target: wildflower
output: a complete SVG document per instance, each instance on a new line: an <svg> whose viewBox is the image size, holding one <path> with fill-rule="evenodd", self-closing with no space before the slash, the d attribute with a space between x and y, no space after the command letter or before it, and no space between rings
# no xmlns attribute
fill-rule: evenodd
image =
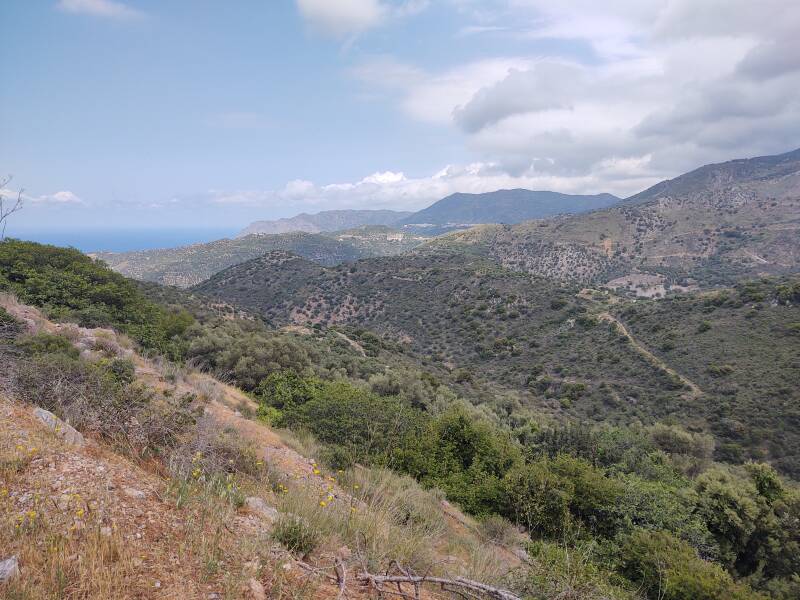
<svg viewBox="0 0 800 600"><path fill-rule="evenodd" d="M262 466L264 464L262 460L257 460L255 464L258 466Z"/></svg>
<svg viewBox="0 0 800 600"><path fill-rule="evenodd" d="M320 474L320 470L316 468L313 469L313 473L314 475L318 475Z"/></svg>
<svg viewBox="0 0 800 600"><path fill-rule="evenodd" d="M324 500L321 500L319 503L320 506L324 508L327 504Z"/></svg>
<svg viewBox="0 0 800 600"><path fill-rule="evenodd" d="M355 484L354 487L354 489L360 489L360 488L359 484Z"/></svg>
<svg viewBox="0 0 800 600"><path fill-rule="evenodd" d="M75 514L76 514L76 517L81 518L84 516L84 510L82 509L78 509Z"/></svg>
<svg viewBox="0 0 800 600"><path fill-rule="evenodd" d="M26 514L29 520L33 520L36 518L37 514L35 511L31 510L26 513Z"/></svg>
<svg viewBox="0 0 800 600"><path fill-rule="evenodd" d="M8 489L4 488L1 490L0 491L0 497L6 497L10 494L9 493Z"/></svg>
<svg viewBox="0 0 800 600"><path fill-rule="evenodd" d="M328 501L332 501L334 498L335 497L331 494L329 494L328 497Z"/></svg>

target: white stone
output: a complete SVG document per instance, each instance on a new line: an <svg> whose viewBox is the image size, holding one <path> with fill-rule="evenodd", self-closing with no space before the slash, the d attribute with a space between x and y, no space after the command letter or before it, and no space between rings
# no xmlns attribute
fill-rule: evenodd
<svg viewBox="0 0 800 600"><path fill-rule="evenodd" d="M37 406L32 413L50 429L55 432L68 443L80 447L85 445L85 440L83 436L70 425L66 423L50 412Z"/></svg>
<svg viewBox="0 0 800 600"><path fill-rule="evenodd" d="M16 555L14 555L7 559L0 561L0 583L9 581L19 576L20 575L18 559Z"/></svg>
<svg viewBox="0 0 800 600"><path fill-rule="evenodd" d="M279 516L278 511L274 508L270 506L262 499L258 497L247 497L244 502L244 506L247 511L260 517L270 522L274 522Z"/></svg>
<svg viewBox="0 0 800 600"><path fill-rule="evenodd" d="M123 491L128 497L136 499L143 499L146 497L146 493L140 490L130 487L123 487Z"/></svg>
<svg viewBox="0 0 800 600"><path fill-rule="evenodd" d="M264 587L256 578L251 578L248 583L248 586L252 600L266 600L266 592Z"/></svg>

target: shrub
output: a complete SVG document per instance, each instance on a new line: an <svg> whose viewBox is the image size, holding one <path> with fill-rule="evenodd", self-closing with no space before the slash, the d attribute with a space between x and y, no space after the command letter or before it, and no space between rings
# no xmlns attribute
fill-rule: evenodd
<svg viewBox="0 0 800 600"><path fill-rule="evenodd" d="M621 572L632 581L640 585L649 598L660 600L716 600L723 598L734 600L742 600L759 598L749 588L736 584L729 575L719 565L700 559L692 548L686 543L665 532L638 530L623 539L619 556Z"/></svg>
<svg viewBox="0 0 800 600"><path fill-rule="evenodd" d="M129 359L116 358L109 361L100 362L119 384L132 384L135 380L135 364Z"/></svg>
<svg viewBox="0 0 800 600"><path fill-rule="evenodd" d="M275 524L272 533L272 537L291 552L296 554L302 558L307 556L319 545L321 538L319 531L303 519L293 515L281 515Z"/></svg>
<svg viewBox="0 0 800 600"><path fill-rule="evenodd" d="M72 358L77 358L80 353L65 336L41 332L36 334L24 336L16 341L16 346L30 356L59 353L66 355Z"/></svg>
<svg viewBox="0 0 800 600"><path fill-rule="evenodd" d="M613 582L618 578L598 564L594 559L597 549L591 543L573 547L542 541L538 541L528 545L528 553L532 560L524 567L513 571L507 578L506 582L510 588L524 598L539 599L559 598L581 600L633 600L641 596Z"/></svg>
<svg viewBox="0 0 800 600"><path fill-rule="evenodd" d="M137 457L144 457L159 454L176 446L180 435L194 422L195 415L192 409L193 397L165 398L139 385L119 383L103 366L85 362L62 353L34 355L30 360L19 361L12 384L13 391L19 399L42 407L58 415L77 429L104 437L116 446Z"/></svg>
<svg viewBox="0 0 800 600"><path fill-rule="evenodd" d="M514 525L504 518L498 515L489 515L480 522L480 529L482 534L486 539L498 544L506 546L513 546L520 543L523 538L519 531Z"/></svg>

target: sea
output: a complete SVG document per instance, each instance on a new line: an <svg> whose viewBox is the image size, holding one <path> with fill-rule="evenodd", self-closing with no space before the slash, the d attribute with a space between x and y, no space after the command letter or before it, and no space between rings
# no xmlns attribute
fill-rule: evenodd
<svg viewBox="0 0 800 600"><path fill-rule="evenodd" d="M102 230L98 229L84 230L72 229L66 230L12 230L8 229L6 237L10 237L65 247L73 247L83 252L119 252L174 247L234 237L238 230L234 228L170 229L112 229Z"/></svg>

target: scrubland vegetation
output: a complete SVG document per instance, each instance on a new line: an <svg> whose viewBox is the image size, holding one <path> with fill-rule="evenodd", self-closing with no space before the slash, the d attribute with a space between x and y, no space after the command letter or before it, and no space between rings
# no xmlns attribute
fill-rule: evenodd
<svg viewBox="0 0 800 600"><path fill-rule="evenodd" d="M242 550L225 530L248 495L268 497L280 512L267 539L253 534L247 543L263 543L260 572L275 597L311 597L314 587L288 580L277 556L264 548L276 541L301 561L345 546L376 572L395 560L421 574L428 570L479 579L528 598L797 598L800 592L800 490L765 462L754 462L731 447L737 440L653 418L627 424L581 425L515 400L484 402L492 387L472 381L474 369L448 371L428 364L365 328L274 330L257 320L218 314L203 300L167 291L152 294L76 252L8 240L0 245L0 289L44 310L49 318L86 327L110 327L128 335L143 353L157 354L178 373L199 368L243 389L256 404L255 419L272 428L285 428L315 454L308 485L268 465L237 432L217 425L202 411L209 398L179 393L179 385L157 389L138 382L132 358L108 340L97 339L90 358L71 341L69 331L26 333L24 324L0 309L0 339L5 393L51 411L118 452L168 478L170 499L198 530L187 546L209 578L222 578ZM758 321L772 309L797 310L796 282L759 282L733 290L722 302L711 296L615 308L616 314L660 356L672 352L652 342L660 322L676 347L685 335L710 336L739 315L753 325L752 340L766 327L772 337L797 335L783 316ZM62 558L32 558L50 578L44 584L65 581L79 590L75 597L119 593L112 578L91 580L121 552L113 535L89 546L97 559L95 571L61 573ZM538 318L547 313L556 324L574 318L574 326L613 337L616 348L627 344L566 292L552 295L543 306L494 303L479 311L496 314L499 306ZM586 392L576 374L589 366L569 366L557 372L544 353L528 384L552 390L563 403L579 404ZM708 361L683 371L702 384L737 375L708 345ZM19 531L34 531L39 544L50 538L29 519L14 530L12 509L5 504L3 543L19 546ZM3 447L2 479L6 487L25 470L25 458ZM455 536L440 502L445 498L470 515ZM526 549L522 560L502 560L491 540L508 549ZM39 597L28 582L12 589L12 598ZM459 566L439 566L441 555L457 556ZM792 444L788 426L772 443ZM513 357L516 340L507 351L501 342L495 352ZM125 564L115 563L124 582Z"/></svg>

